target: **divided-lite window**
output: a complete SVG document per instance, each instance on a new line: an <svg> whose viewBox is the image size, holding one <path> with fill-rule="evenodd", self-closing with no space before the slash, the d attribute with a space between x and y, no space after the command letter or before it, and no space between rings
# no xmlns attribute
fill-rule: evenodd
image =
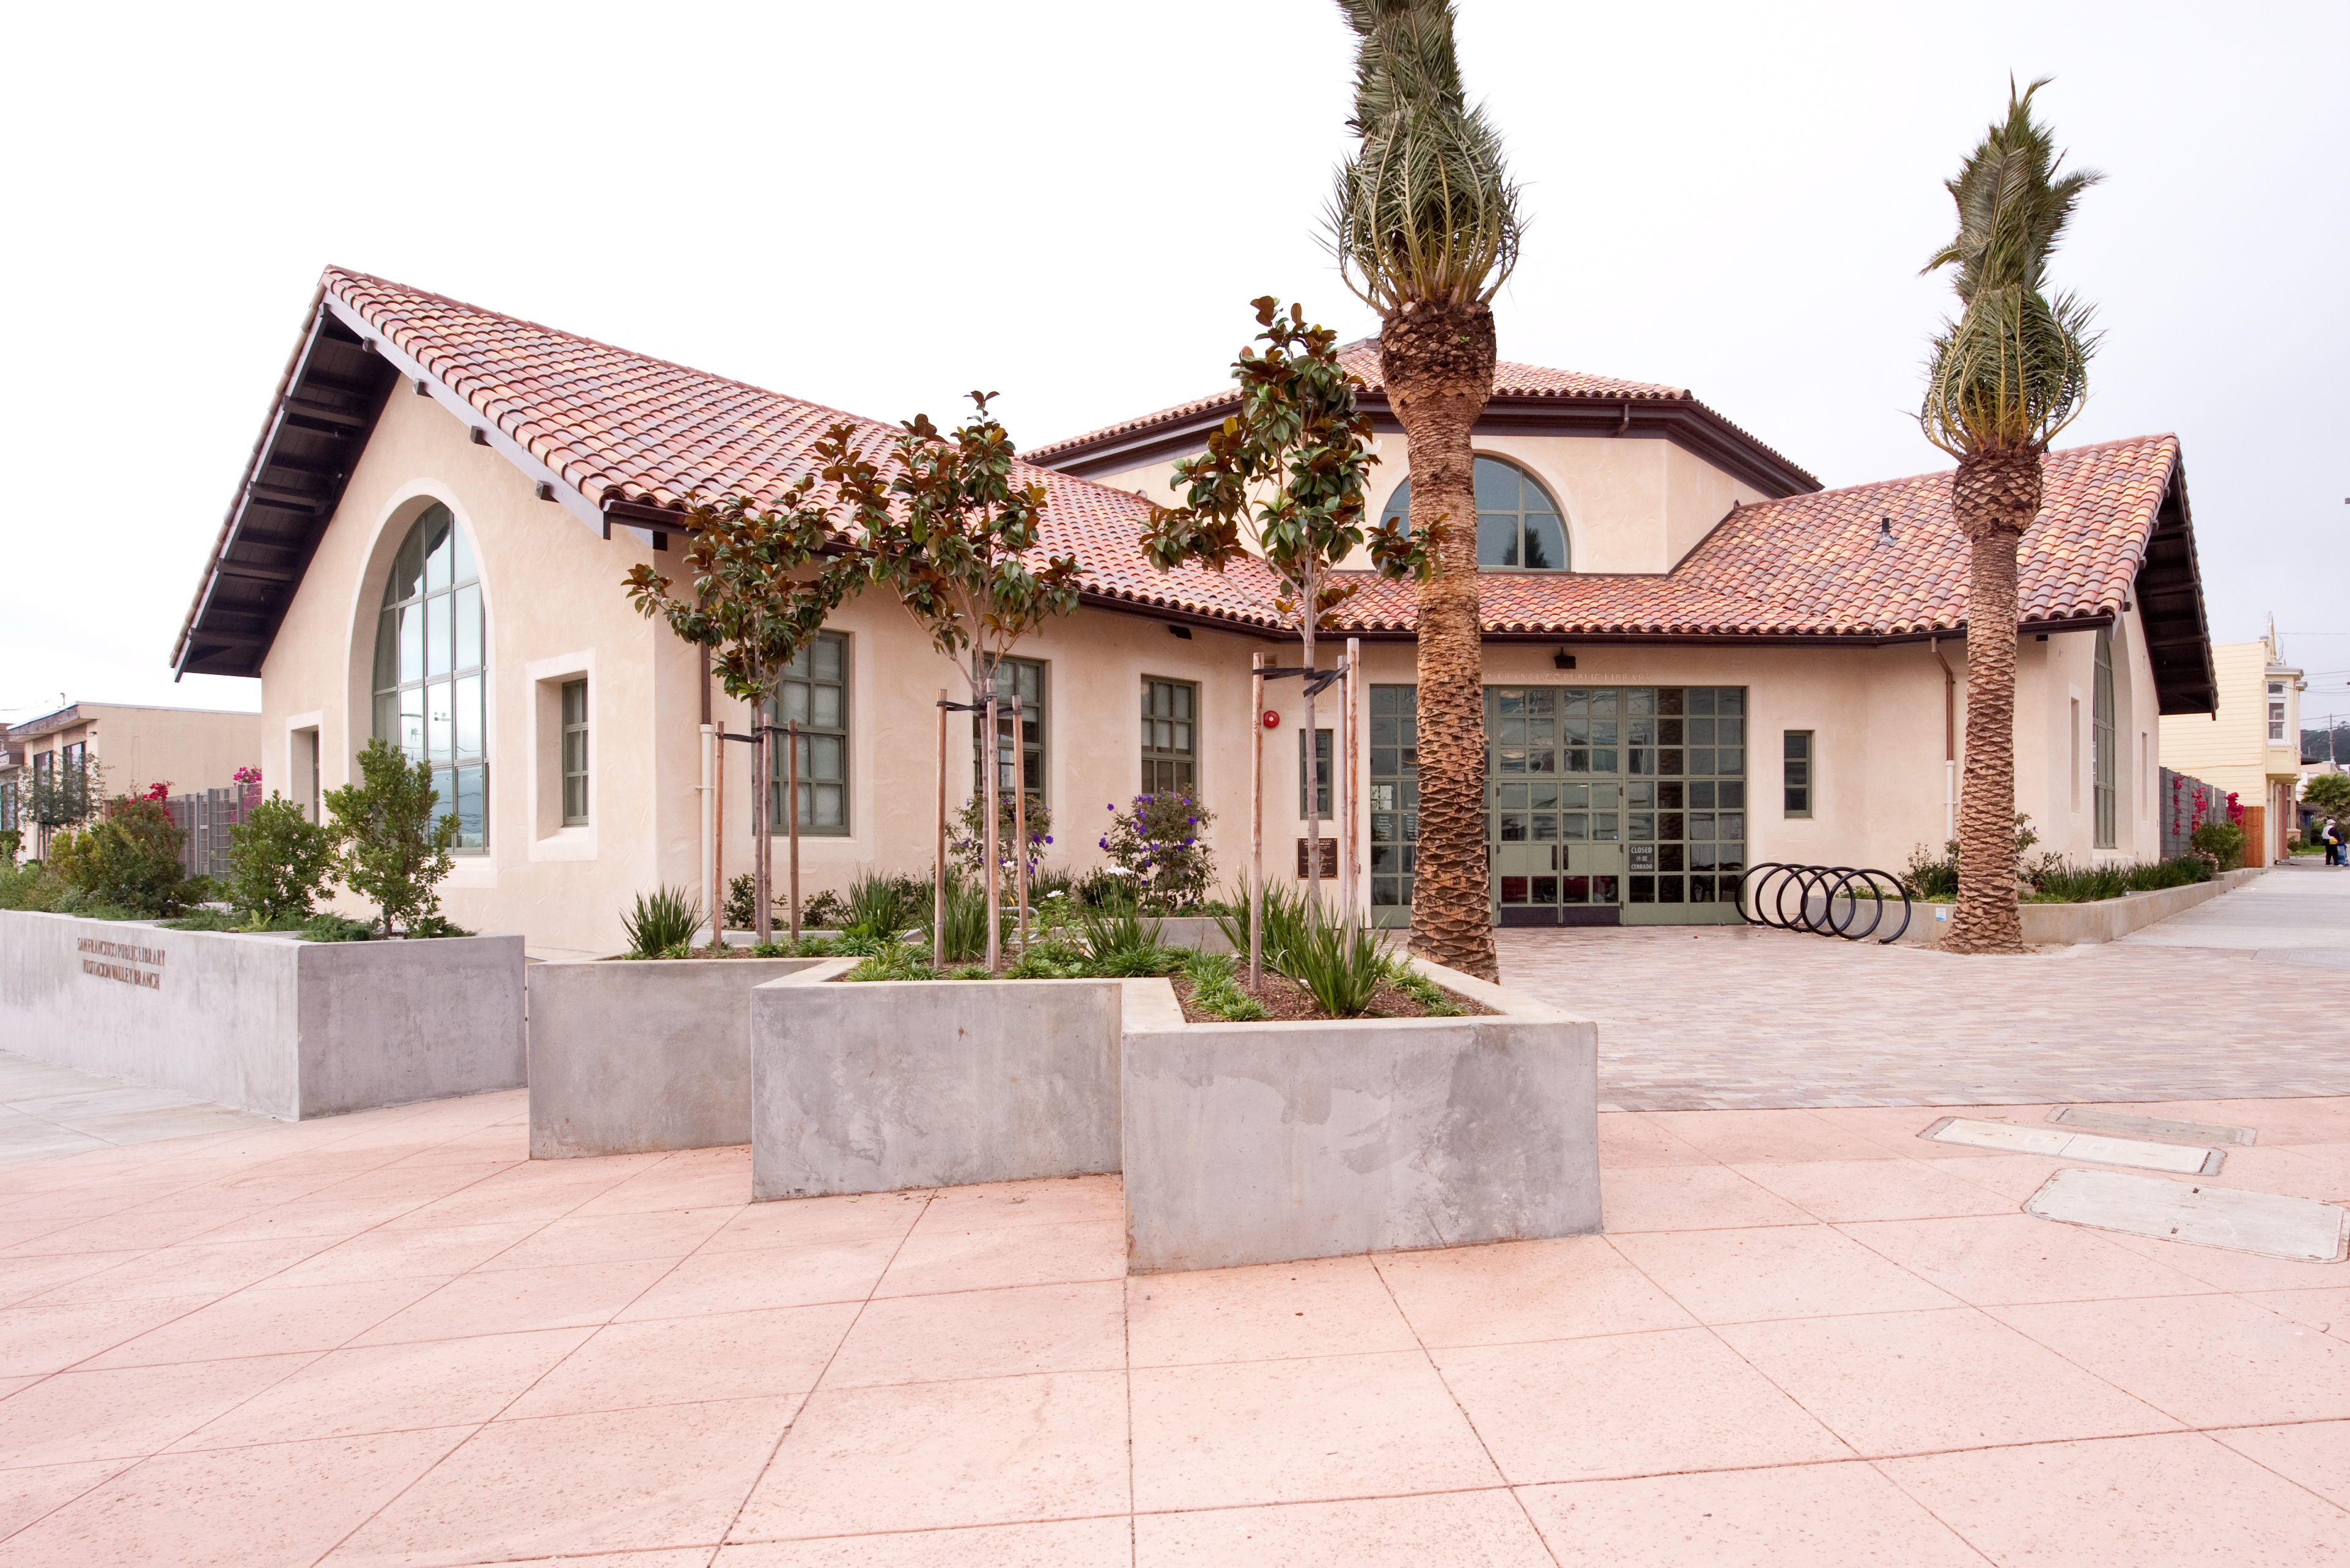
<svg viewBox="0 0 2350 1568"><path fill-rule="evenodd" d="M18 786L13 783L5 785L0 785L0 831L11 830L18 828Z"/></svg>
<svg viewBox="0 0 2350 1568"><path fill-rule="evenodd" d="M2282 744L2285 742L2286 715L2285 687L2283 681L2269 681L2267 685L2268 699L2267 703L2268 740L2271 744Z"/></svg>
<svg viewBox="0 0 2350 1568"><path fill-rule="evenodd" d="M849 831L847 763L850 718L847 688L847 638L840 633L820 632L785 670L769 712L769 722L798 722L798 829L804 834L845 835ZM785 810L786 771L785 736L772 737L769 815L772 832L789 832Z"/></svg>
<svg viewBox="0 0 2350 1568"><path fill-rule="evenodd" d="M1783 765L1784 815L1788 817L1808 817L1813 815L1814 769L1814 732L1807 731L1786 731L1783 745Z"/></svg>
<svg viewBox="0 0 2350 1568"><path fill-rule="evenodd" d="M1191 791L1196 786L1195 724L1197 689L1194 683L1145 677L1141 683L1141 790L1148 794L1168 790Z"/></svg>
<svg viewBox="0 0 2350 1568"><path fill-rule="evenodd" d="M1375 684L1369 691L1370 759L1368 772L1370 818L1369 869L1374 909L1392 919L1412 901L1418 823L1416 686Z"/></svg>
<svg viewBox="0 0 2350 1568"><path fill-rule="evenodd" d="M2117 841L2115 686L2110 628L2100 628L2095 635L2092 743L2092 765L2095 848L2116 848Z"/></svg>
<svg viewBox="0 0 2350 1568"><path fill-rule="evenodd" d="M565 826L585 825L588 820L588 683L584 679L565 682L561 690L561 717L562 821Z"/></svg>
<svg viewBox="0 0 2350 1568"><path fill-rule="evenodd" d="M1333 730L1322 727L1315 732L1314 742L1315 763L1313 767L1315 815L1323 821L1332 819ZM1298 814L1301 820L1306 816L1306 736L1302 729L1298 733L1299 770Z"/></svg>
<svg viewBox="0 0 2350 1568"><path fill-rule="evenodd" d="M996 671L999 799L1007 798L1016 778L1022 780L1030 800L1041 803L1045 800L1046 698L1045 664L1037 661L1006 658L1000 660ZM974 794L980 792L984 781L984 713L972 715ZM1016 694L1021 701L1020 731L1016 738L1009 702Z"/></svg>
<svg viewBox="0 0 2350 1568"><path fill-rule="evenodd" d="M458 818L457 850L479 852L486 846L485 624L478 567L468 542L446 506L436 503L420 516L399 548L382 601L374 661L374 735L399 746L411 760L429 760L439 797L435 812Z"/></svg>
<svg viewBox="0 0 2350 1568"><path fill-rule="evenodd" d="M1565 571L1570 563L1560 508L1537 480L1510 462L1480 455L1474 459L1473 479L1477 514L1477 551L1480 568ZM1407 480L1390 497L1382 514L1382 525L1409 526L1409 483Z"/></svg>

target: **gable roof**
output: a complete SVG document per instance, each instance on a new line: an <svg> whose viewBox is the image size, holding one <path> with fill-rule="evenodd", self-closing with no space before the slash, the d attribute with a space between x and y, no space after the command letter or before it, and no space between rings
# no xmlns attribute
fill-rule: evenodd
<svg viewBox="0 0 2350 1568"><path fill-rule="evenodd" d="M330 268L181 637L181 668L257 675L270 639L391 380L403 374L477 425L474 439L495 447L576 515L650 529L678 526L690 491L770 496L814 467L813 446L832 424L848 422L876 452L896 427L369 276ZM1882 643L1963 631L1967 548L1951 515L1948 472L1737 507L1673 571L1660 576L1491 573L1480 579L1484 618L1491 637ZM2043 512L2022 543L2020 620L2028 629L2104 621L2131 597L2160 599L2175 668L2156 649L2167 712L2210 690L2209 655L2175 436L2144 437L2049 454ZM1072 473L1022 462L1021 476L1045 484L1044 552L1074 555L1088 568L1087 602L1239 630L1275 631L1273 574L1253 558L1225 570L1154 571L1138 545L1149 504ZM1345 628L1375 637L1411 635L1412 587L1367 577L1342 612ZM289 432L337 447L336 464L313 465L310 491L286 488L296 469L276 466ZM1683 390L1608 383L1618 404L1674 403ZM1554 377L1567 400L1586 378L1523 367L1516 387ZM1890 520L1891 544L1879 545L1879 519Z"/></svg>
<svg viewBox="0 0 2350 1568"><path fill-rule="evenodd" d="M1671 440L1768 495L1780 496L1820 488L1816 478L1709 408L1686 389L1503 360L1496 365L1493 391L1477 428L1485 432L1521 428L1544 434L1657 437ZM1027 457L1092 477L1204 449L1206 434L1238 407L1238 389L1229 386L1216 393L1028 450ZM1373 337L1341 347L1341 364L1364 384L1357 403L1381 429L1400 429L1387 398L1379 338Z"/></svg>

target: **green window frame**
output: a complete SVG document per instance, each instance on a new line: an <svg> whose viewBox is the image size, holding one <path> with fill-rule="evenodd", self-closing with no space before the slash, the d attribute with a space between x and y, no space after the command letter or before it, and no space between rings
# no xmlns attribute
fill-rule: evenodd
<svg viewBox="0 0 2350 1568"><path fill-rule="evenodd" d="M439 797L437 811L458 818L457 853L486 853L486 744L485 700L488 644L480 572L470 544L447 505L434 502L412 524L396 554L381 603L373 670L373 735L397 745L410 760L429 760Z"/></svg>
<svg viewBox="0 0 2350 1568"><path fill-rule="evenodd" d="M1315 807L1317 819L1327 821L1333 819L1332 798L1334 746L1332 728L1319 728L1315 731ZM1306 732L1301 729L1297 732L1298 746L1298 815L1301 821L1306 817Z"/></svg>
<svg viewBox="0 0 2350 1568"><path fill-rule="evenodd" d="M1196 763L1198 688L1195 682L1145 676L1141 681L1141 789L1146 794L1172 790L1189 792L1197 788Z"/></svg>
<svg viewBox="0 0 2350 1568"><path fill-rule="evenodd" d="M13 783L0 786L0 831L12 830L18 828L18 786Z"/></svg>
<svg viewBox="0 0 2350 1568"><path fill-rule="evenodd" d="M2094 846L2101 849L2117 847L2117 820L2116 734L2116 698L2110 628L2100 628L2095 633L2092 742Z"/></svg>
<svg viewBox="0 0 2350 1568"><path fill-rule="evenodd" d="M1815 786L1815 733L1811 730L1791 730L1783 732L1783 750L1784 816L1791 818L1808 818L1814 815L1814 793Z"/></svg>
<svg viewBox="0 0 2350 1568"><path fill-rule="evenodd" d="M1411 902L1416 869L1418 801L1416 709L1417 688L1413 685L1375 685L1369 688L1369 764L1367 773L1369 817L1368 867L1375 919L1390 925L1402 919Z"/></svg>
<svg viewBox="0 0 2350 1568"><path fill-rule="evenodd" d="M998 788L1000 798L1007 797L1016 777L1022 780L1030 801L1041 804L1045 801L1045 755L1049 667L1044 662L1006 657L998 660L995 683L998 701ZM984 778L984 714L972 715L974 795L982 790ZM1008 704L1016 694L1022 705L1015 765L1014 720Z"/></svg>
<svg viewBox="0 0 2350 1568"><path fill-rule="evenodd" d="M1479 569L1565 572L1571 569L1570 547L1563 511L1540 481L1515 462L1482 453L1474 458L1473 480L1477 511L1477 555ZM1382 513L1382 526L1409 527L1409 480L1406 480L1391 495Z"/></svg>
<svg viewBox="0 0 2350 1568"><path fill-rule="evenodd" d="M785 670L775 699L766 706L768 723L798 722L798 823L801 835L846 836L851 831L849 758L850 719L848 638L842 633L819 632ZM791 827L785 815L787 736L771 736L770 832L788 833Z"/></svg>
<svg viewBox="0 0 2350 1568"><path fill-rule="evenodd" d="M581 679L564 682L561 689L561 742L562 822L564 826L583 826L589 821L588 680Z"/></svg>

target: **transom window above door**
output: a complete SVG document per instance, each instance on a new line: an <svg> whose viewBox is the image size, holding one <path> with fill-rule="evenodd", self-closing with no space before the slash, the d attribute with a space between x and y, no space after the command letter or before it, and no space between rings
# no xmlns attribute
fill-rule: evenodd
<svg viewBox="0 0 2350 1568"><path fill-rule="evenodd" d="M1480 455L1474 461L1474 483L1477 511L1477 558L1480 568L1556 571L1570 569L1569 553L1560 508L1542 484L1528 472L1502 459ZM1382 514L1382 525L1408 525L1410 487L1409 479L1393 493Z"/></svg>

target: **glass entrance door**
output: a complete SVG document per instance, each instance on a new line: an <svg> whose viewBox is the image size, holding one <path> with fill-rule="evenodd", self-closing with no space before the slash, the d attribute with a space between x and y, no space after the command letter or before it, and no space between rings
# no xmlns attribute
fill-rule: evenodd
<svg viewBox="0 0 2350 1568"><path fill-rule="evenodd" d="M1494 918L1501 925L1734 922L1736 886L1744 867L1743 688L1627 688L1523 686L1486 689L1488 840Z"/></svg>

